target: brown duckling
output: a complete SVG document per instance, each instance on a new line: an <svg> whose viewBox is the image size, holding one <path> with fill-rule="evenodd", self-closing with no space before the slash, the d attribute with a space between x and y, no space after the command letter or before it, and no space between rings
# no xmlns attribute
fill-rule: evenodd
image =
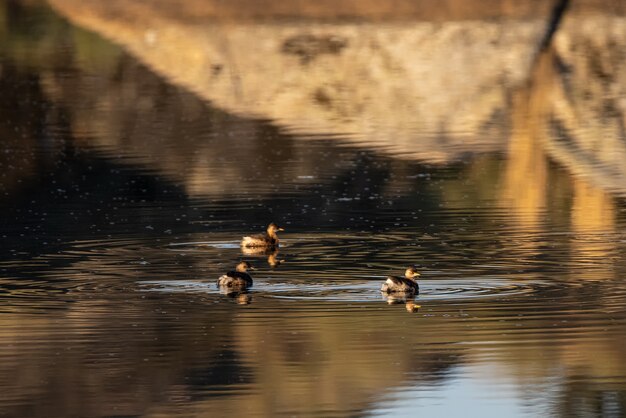
<svg viewBox="0 0 626 418"><path fill-rule="evenodd" d="M247 272L247 270L254 270L254 267L249 263L245 261L241 261L236 267L234 271L230 271L218 278L217 282L217 286L230 292L238 292L243 291L252 286L253 282L252 277Z"/></svg>
<svg viewBox="0 0 626 418"><path fill-rule="evenodd" d="M284 231L284 229L271 222L267 228L266 234L262 234L250 236L244 236L241 243L241 247L262 247L275 248L279 246L279 240L276 231Z"/></svg>
<svg viewBox="0 0 626 418"><path fill-rule="evenodd" d="M387 293L396 293L419 294L419 287L416 279L420 276L415 266L411 266L405 270L405 277L388 276L386 280L381 287L381 291Z"/></svg>

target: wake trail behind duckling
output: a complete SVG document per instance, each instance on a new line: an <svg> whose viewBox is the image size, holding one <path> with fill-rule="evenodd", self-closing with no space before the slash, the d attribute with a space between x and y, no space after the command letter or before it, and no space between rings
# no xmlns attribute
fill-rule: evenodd
<svg viewBox="0 0 626 418"><path fill-rule="evenodd" d="M380 291L382 280L377 278L371 280L355 282L355 280L336 282L325 282L309 283L260 279L254 279L254 283L250 291L262 296L286 299L305 300L360 302L370 302L385 299L387 295ZM415 297L421 301L455 301L472 300L488 298L499 298L528 295L546 288L547 284L540 282L530 282L518 283L511 280L499 280L495 279L483 280L460 280L425 280L420 282L420 293ZM157 280L139 282L140 290L161 292L220 293L214 281L195 280Z"/></svg>

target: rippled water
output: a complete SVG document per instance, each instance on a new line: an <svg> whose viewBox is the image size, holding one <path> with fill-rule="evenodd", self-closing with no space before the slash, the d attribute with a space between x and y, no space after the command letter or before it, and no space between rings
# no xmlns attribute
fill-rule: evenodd
<svg viewBox="0 0 626 418"><path fill-rule="evenodd" d="M499 149L458 156L458 143L450 143L452 161L405 158L340 134L290 134L273 122L230 115L146 68L124 50L59 18L47 6L11 1L1 7L0 76L0 312L0 416L383 416L623 416L626 410L626 284L626 203L612 178L594 182L605 161L596 159L593 174L582 161L579 171L538 144L526 149L519 145L519 126L513 126ZM399 275L413 263L420 267L420 294L413 300L389 299L378 291L387 274ZM223 295L215 285L216 278L244 259L255 265L253 289L243 295ZM278 253L242 253L238 243L244 234L261 232L271 220L285 227Z"/></svg>

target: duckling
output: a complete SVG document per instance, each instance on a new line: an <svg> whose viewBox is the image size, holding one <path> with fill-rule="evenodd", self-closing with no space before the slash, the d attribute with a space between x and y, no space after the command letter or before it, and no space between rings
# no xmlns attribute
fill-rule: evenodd
<svg viewBox="0 0 626 418"><path fill-rule="evenodd" d="M230 271L218 278L217 282L217 286L229 292L238 292L243 291L252 286L253 282L252 277L245 271L250 270L254 270L254 267L249 263L245 261L241 261L236 267L234 271Z"/></svg>
<svg viewBox="0 0 626 418"><path fill-rule="evenodd" d="M279 246L279 240L276 231L284 231L284 229L271 222L267 228L266 234L262 234L250 236L244 236L240 246L245 247L268 247L275 248Z"/></svg>
<svg viewBox="0 0 626 418"><path fill-rule="evenodd" d="M381 288L381 292L390 293L396 293L419 294L419 288L416 278L420 276L415 266L411 266L405 270L405 277L389 276L383 284Z"/></svg>

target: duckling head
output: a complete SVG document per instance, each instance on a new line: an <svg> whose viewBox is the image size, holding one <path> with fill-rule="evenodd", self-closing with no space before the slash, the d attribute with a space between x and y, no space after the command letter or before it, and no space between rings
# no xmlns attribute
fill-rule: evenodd
<svg viewBox="0 0 626 418"><path fill-rule="evenodd" d="M248 270L255 270L255 269L250 263L246 261L241 261L236 267L236 271L241 272L245 272Z"/></svg>
<svg viewBox="0 0 626 418"><path fill-rule="evenodd" d="M417 267L415 266L411 266L407 268L405 272L405 277L414 281L420 276L420 274L417 270Z"/></svg>
<svg viewBox="0 0 626 418"><path fill-rule="evenodd" d="M284 228L280 227L274 223L273 222L269 224L267 228L267 233L272 236L276 234L277 231L284 231Z"/></svg>

